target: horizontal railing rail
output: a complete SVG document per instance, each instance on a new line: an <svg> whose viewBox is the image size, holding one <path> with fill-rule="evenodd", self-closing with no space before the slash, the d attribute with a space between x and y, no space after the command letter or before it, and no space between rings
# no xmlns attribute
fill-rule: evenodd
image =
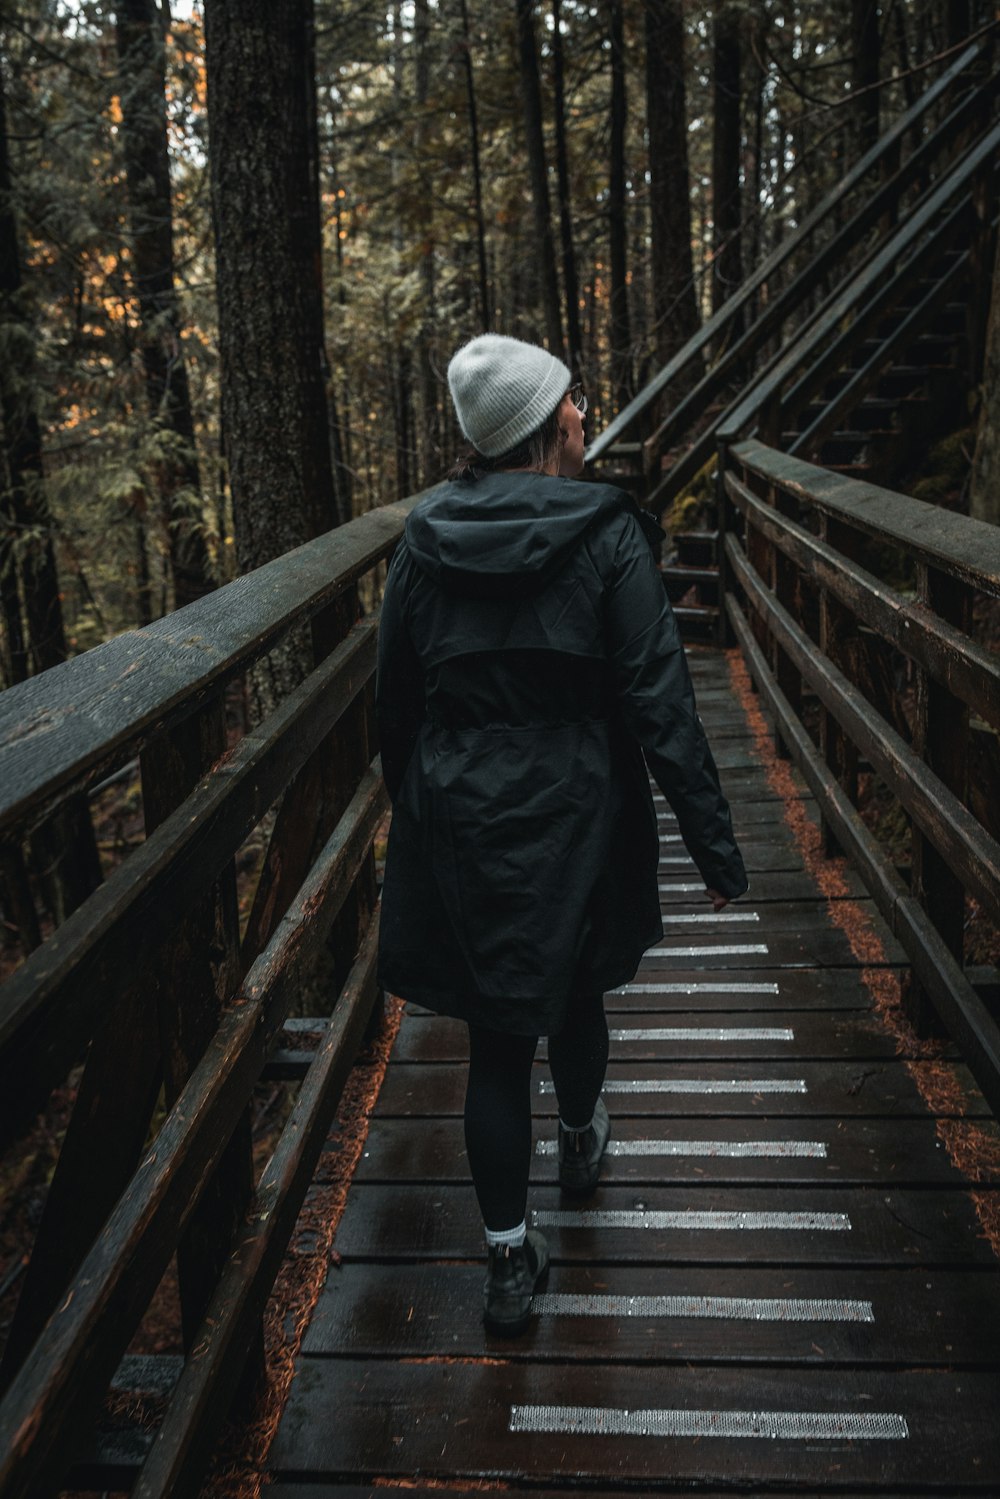
<svg viewBox="0 0 1000 1499"><path fill-rule="evenodd" d="M1000 755L987 760L986 785L971 783L971 718L1000 730L1000 659L971 636L975 598L1000 598L1000 531L959 514L807 464L755 441L720 446L726 604L730 624L776 721L780 745L793 756L818 800L831 842L854 858L878 907L908 955L919 989L910 1006L924 1022L929 1003L957 1043L991 1106L1000 1111L1000 1026L964 970L964 940L967 892L993 922L1000 925ZM909 884L859 816L859 768L864 763L878 776L908 815L911 839L911 876ZM806 692L819 704L813 738L801 713ZM911 681L909 715L899 706L900 675ZM913 591L884 573L913 571ZM886 651L898 669L885 686Z"/></svg>
<svg viewBox="0 0 1000 1499"><path fill-rule="evenodd" d="M146 838L51 932L35 911L41 941L0 988L0 1132L8 1143L77 1064L76 1099L26 1271L0 1374L0 1492L33 1499L55 1492L99 1414L109 1385L172 1257L177 1254L186 1358L136 1491L149 1496L192 1494L249 1358L259 1358L262 1311L346 1078L374 1012L378 910L372 845L389 806L377 756L372 694L377 620L361 615L358 584L391 553L417 496L354 520L141 631L132 632L4 693L0 700L0 833L10 860L68 803L86 808L84 792L139 757ZM249 1121L253 1095L293 1000L325 948L333 963L318 1002L332 1013L269 1164L255 1181ZM292 650L316 663L261 721L235 738L225 730L226 689L273 652ZM274 825L239 911L235 856L264 817ZM162 1088L165 1111L150 1145L147 1137Z"/></svg>

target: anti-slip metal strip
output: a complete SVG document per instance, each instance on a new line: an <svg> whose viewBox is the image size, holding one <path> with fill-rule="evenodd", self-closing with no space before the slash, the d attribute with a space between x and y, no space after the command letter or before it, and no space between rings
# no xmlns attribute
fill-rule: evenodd
<svg viewBox="0 0 1000 1499"><path fill-rule="evenodd" d="M790 1028L773 1027L676 1027L670 1028L628 1029L614 1029L609 1032L610 1040L623 1042L650 1041L678 1042L682 1041L733 1042L760 1041L794 1041L794 1030Z"/></svg>
<svg viewBox="0 0 1000 1499"><path fill-rule="evenodd" d="M737 956L750 955L768 955L769 947L765 944L708 945L700 946L676 946L665 942L646 949L646 954L655 953L668 953L675 957Z"/></svg>
<svg viewBox="0 0 1000 1499"><path fill-rule="evenodd" d="M780 993L779 984L771 982L737 982L693 981L688 983L676 982L652 983L629 983L607 992L611 994L684 994L710 993L761 994L776 995Z"/></svg>
<svg viewBox="0 0 1000 1499"><path fill-rule="evenodd" d="M718 1296L612 1295L546 1293L533 1296L532 1309L537 1315L575 1317L706 1319L788 1322L841 1322L874 1323L872 1302L862 1300L723 1297Z"/></svg>
<svg viewBox="0 0 1000 1499"><path fill-rule="evenodd" d="M687 914L664 914L661 918L664 925L698 923L751 923L760 921L760 915L755 911L741 911L733 911Z"/></svg>
<svg viewBox="0 0 1000 1499"><path fill-rule="evenodd" d="M808 1090L805 1081L800 1079L680 1079L606 1079L603 1086L604 1093L636 1094L641 1093L720 1093L724 1094L787 1093L805 1094ZM550 1079L541 1079L539 1091L543 1094L554 1094L554 1086Z"/></svg>
<svg viewBox="0 0 1000 1499"><path fill-rule="evenodd" d="M717 1157L738 1159L753 1158L827 1158L827 1146L824 1142L810 1141L754 1141L637 1139L633 1140L610 1140L606 1147L606 1154L613 1156ZM538 1140L534 1152L541 1157L558 1155L558 1140Z"/></svg>
<svg viewBox="0 0 1000 1499"><path fill-rule="evenodd" d="M907 1422L901 1414L881 1412L822 1412L646 1409L630 1410L595 1407L538 1405L512 1405L509 1424L510 1433L549 1433L618 1436L854 1441L859 1440L901 1440L910 1437Z"/></svg>
<svg viewBox="0 0 1000 1499"><path fill-rule="evenodd" d="M574 1229L590 1228L671 1229L690 1231L827 1231L838 1232L852 1230L848 1214L810 1211L781 1212L769 1211L606 1209L578 1210L531 1210L532 1226Z"/></svg>

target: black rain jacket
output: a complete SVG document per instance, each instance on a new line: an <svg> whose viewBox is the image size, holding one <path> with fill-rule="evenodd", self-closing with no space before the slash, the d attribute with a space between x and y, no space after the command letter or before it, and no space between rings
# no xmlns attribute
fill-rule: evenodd
<svg viewBox="0 0 1000 1499"><path fill-rule="evenodd" d="M659 844L646 764L678 818L680 833L706 884L733 898L747 890L747 880L715 765L699 718L676 624L634 501L615 487L531 473L505 473L440 485L412 511L388 573L380 628L377 703L383 770L393 806L382 898L379 976L384 988L410 1001L496 1029L541 1036L563 1029L572 993L603 992L631 979L645 950L662 937L657 880Z"/></svg>

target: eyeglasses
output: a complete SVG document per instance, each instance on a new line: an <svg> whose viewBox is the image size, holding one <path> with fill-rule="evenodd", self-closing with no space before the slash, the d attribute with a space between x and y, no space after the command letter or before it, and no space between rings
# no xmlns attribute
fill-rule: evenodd
<svg viewBox="0 0 1000 1499"><path fill-rule="evenodd" d="M582 389L582 385L576 384L570 388L568 393L572 403L577 409L581 416L586 415L588 408L588 400Z"/></svg>

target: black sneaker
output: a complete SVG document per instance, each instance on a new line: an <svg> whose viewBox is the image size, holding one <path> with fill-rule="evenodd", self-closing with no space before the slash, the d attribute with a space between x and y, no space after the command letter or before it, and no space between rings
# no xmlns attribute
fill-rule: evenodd
<svg viewBox="0 0 1000 1499"><path fill-rule="evenodd" d="M559 1162L558 1178L560 1187L568 1193L584 1195L592 1192L596 1187L600 1173L601 1162L611 1134L611 1127L607 1109L603 1099L599 1098L596 1105L593 1121L587 1128L580 1130L567 1130L560 1121L558 1146Z"/></svg>
<svg viewBox="0 0 1000 1499"><path fill-rule="evenodd" d="M509 1336L518 1335L525 1330L530 1319L532 1295L547 1277L549 1266L549 1249L544 1236L536 1230L528 1230L524 1244L517 1246L489 1247L487 1276L484 1286L484 1321L488 1331Z"/></svg>

